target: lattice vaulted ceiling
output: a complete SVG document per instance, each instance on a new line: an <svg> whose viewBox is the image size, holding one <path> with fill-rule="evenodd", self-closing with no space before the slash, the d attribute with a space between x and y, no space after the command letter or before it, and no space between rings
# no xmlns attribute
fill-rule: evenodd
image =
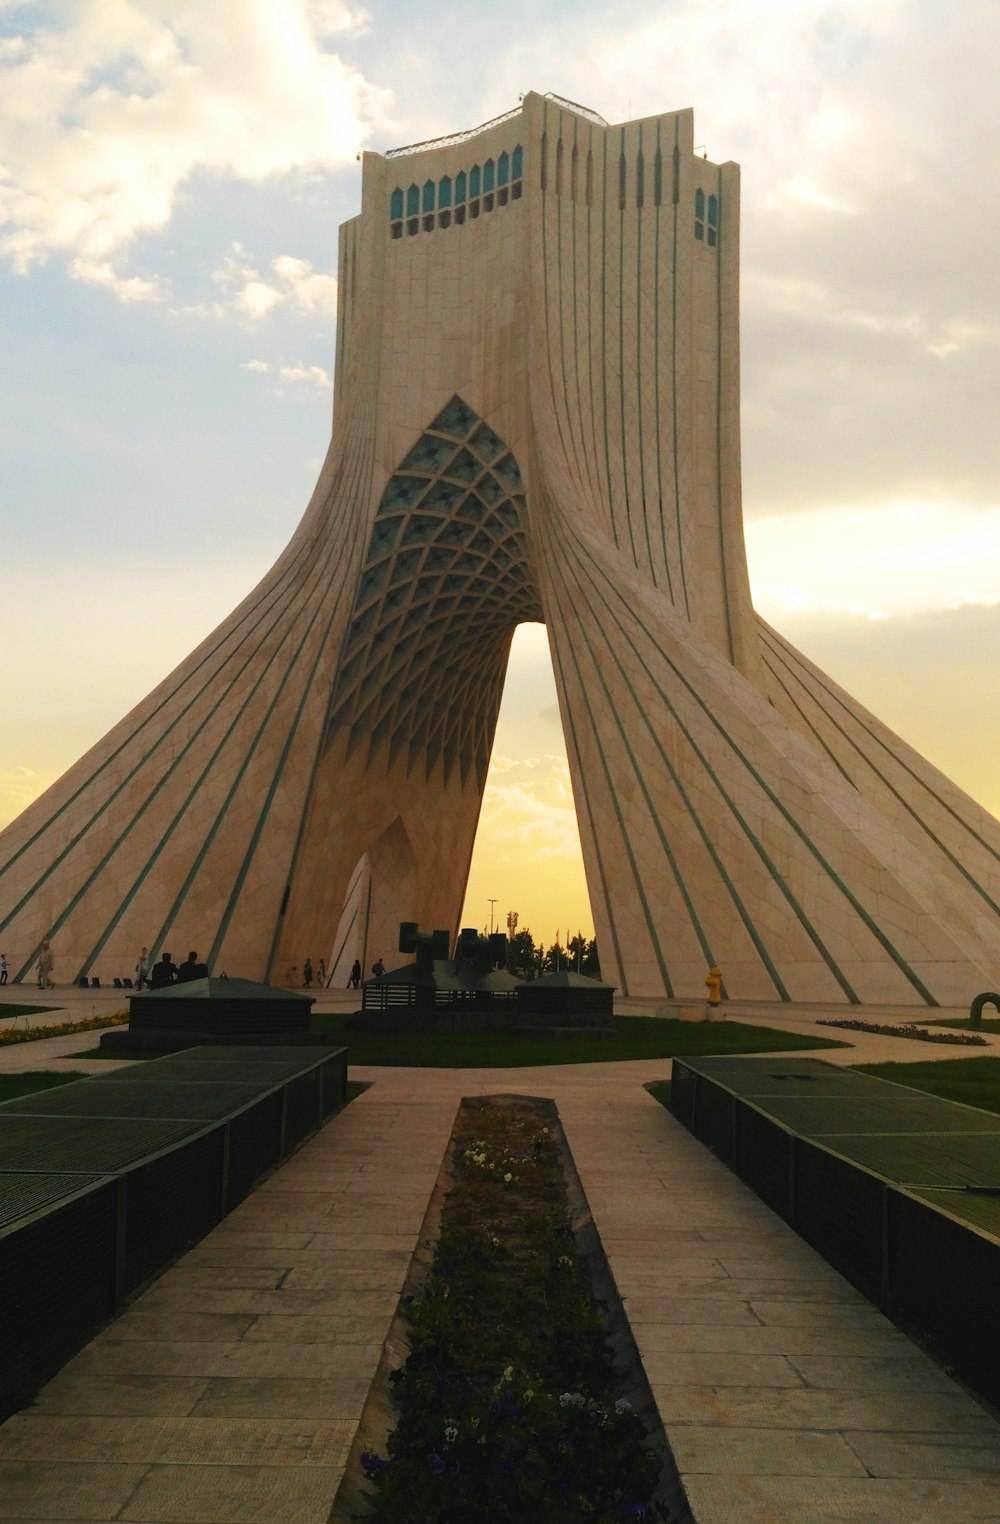
<svg viewBox="0 0 1000 1524"><path fill-rule="evenodd" d="M423 761L428 776L440 757L447 778L457 764L464 780L471 766L484 782L512 631L519 622L543 620L527 549L523 484L517 463L505 443L456 395L429 425L387 484L377 511L330 710L328 741L346 727L350 732L349 750L367 743L370 761L385 747L389 763L406 747L408 769Z"/></svg>

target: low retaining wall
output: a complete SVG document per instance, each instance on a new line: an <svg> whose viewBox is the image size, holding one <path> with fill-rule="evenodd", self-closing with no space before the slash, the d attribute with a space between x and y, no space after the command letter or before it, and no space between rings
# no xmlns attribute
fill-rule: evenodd
<svg viewBox="0 0 1000 1524"><path fill-rule="evenodd" d="M192 1049L0 1105L0 1418L18 1406L96 1332L142 1284L210 1230L346 1100L346 1049L225 1048Z"/></svg>
<svg viewBox="0 0 1000 1524"><path fill-rule="evenodd" d="M919 1330L961 1375L993 1400L1000 1400L1000 1309L995 1290L1000 1274L1000 1116L814 1060L674 1059L670 1110L809 1243L890 1316Z"/></svg>

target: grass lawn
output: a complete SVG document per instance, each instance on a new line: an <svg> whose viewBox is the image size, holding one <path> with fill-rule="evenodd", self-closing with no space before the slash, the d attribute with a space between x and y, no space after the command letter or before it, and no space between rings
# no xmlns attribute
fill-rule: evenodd
<svg viewBox="0 0 1000 1524"><path fill-rule="evenodd" d="M47 1090L84 1077L80 1072L29 1071L20 1073L0 1073L0 1103L25 1095Z"/></svg>
<svg viewBox="0 0 1000 1524"><path fill-rule="evenodd" d="M467 1031L455 1034L423 1034L376 1035L348 1031L346 1015L315 1015L311 1026L348 1050L348 1064L443 1068L498 1068L605 1062L702 1054L746 1054L850 1046L837 1041L734 1022L693 1022L641 1017L615 1017L616 1035L581 1037L536 1037L508 1030Z"/></svg>
<svg viewBox="0 0 1000 1524"><path fill-rule="evenodd" d="M1000 1058L982 1058L911 1063L895 1062L855 1066L861 1072L985 1110L1000 1113Z"/></svg>
<svg viewBox="0 0 1000 1524"><path fill-rule="evenodd" d="M5 1004L0 1004L0 1020L11 1019L19 1017L59 1009L52 1007L22 1004Z"/></svg>
<svg viewBox="0 0 1000 1524"><path fill-rule="evenodd" d="M927 1021L924 1025L945 1027L974 1032L978 1031L1000 1033L1000 1018L982 1018L979 1027L972 1027L968 1017L943 1019L938 1021Z"/></svg>

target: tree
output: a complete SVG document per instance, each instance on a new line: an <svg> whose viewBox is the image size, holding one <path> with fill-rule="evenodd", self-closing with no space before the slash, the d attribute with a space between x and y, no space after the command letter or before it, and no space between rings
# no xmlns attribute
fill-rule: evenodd
<svg viewBox="0 0 1000 1524"><path fill-rule="evenodd" d="M507 965L508 971L523 978L533 977L537 971L537 955L535 945L530 930L526 928L515 932L508 937L507 950Z"/></svg>

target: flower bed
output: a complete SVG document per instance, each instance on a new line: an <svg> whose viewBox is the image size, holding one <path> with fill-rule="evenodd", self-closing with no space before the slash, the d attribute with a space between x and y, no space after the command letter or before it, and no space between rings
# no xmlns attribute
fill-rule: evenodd
<svg viewBox="0 0 1000 1524"><path fill-rule="evenodd" d="M103 1029L128 1023L129 1018L127 1012L115 1012L104 1016L87 1018L80 1021L49 1025L40 1025L20 1027L10 1027L0 1030L0 1045L5 1045L43 1040L43 1039Z"/></svg>
<svg viewBox="0 0 1000 1524"><path fill-rule="evenodd" d="M825 1026L871 1033L877 1035L905 1038L940 1044L963 1045L987 1045L983 1038L973 1034L956 1032L934 1031L911 1025L904 1026L874 1023L857 1019L817 1019L816 1024Z"/></svg>
<svg viewBox="0 0 1000 1524"><path fill-rule="evenodd" d="M398 1419L384 1457L369 1448L360 1455L373 1519L386 1524L461 1524L475 1519L501 1524L577 1524L581 1521L666 1520L671 1514L654 1496L664 1457L649 1447L644 1425L620 1391L602 1307L595 1299L589 1267L577 1252L560 1155L543 1101L465 1101L453 1137L453 1183L445 1201L434 1260L418 1293L404 1302L409 1358L389 1375Z"/></svg>

